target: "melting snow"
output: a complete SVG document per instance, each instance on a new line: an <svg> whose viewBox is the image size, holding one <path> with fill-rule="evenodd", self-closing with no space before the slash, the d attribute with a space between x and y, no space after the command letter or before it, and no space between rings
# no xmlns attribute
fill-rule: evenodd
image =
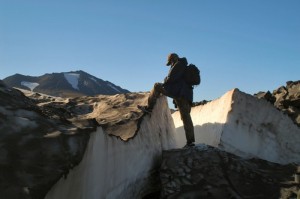
<svg viewBox="0 0 300 199"><path fill-rule="evenodd" d="M91 77L90 78L90 79L97 83L97 80L95 78Z"/></svg>
<svg viewBox="0 0 300 199"><path fill-rule="evenodd" d="M27 87L28 87L32 92L34 88L35 89L39 84L40 83L31 82L23 81L22 80L21 85Z"/></svg>
<svg viewBox="0 0 300 199"><path fill-rule="evenodd" d="M97 85L101 87L101 84L98 83L98 80L92 77L89 78L97 84Z"/></svg>
<svg viewBox="0 0 300 199"><path fill-rule="evenodd" d="M64 73L64 76L69 83L70 83L73 88L79 90L78 85L78 80L80 76L80 74L74 73Z"/></svg>

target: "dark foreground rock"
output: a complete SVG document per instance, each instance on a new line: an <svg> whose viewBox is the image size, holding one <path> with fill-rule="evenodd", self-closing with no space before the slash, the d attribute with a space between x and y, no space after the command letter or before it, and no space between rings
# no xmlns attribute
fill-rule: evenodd
<svg viewBox="0 0 300 199"><path fill-rule="evenodd" d="M1 80L0 82L0 199L21 199L25 198L42 199L53 185L60 179L68 176L70 170L80 163L84 154L91 132L95 132L100 125L109 135L118 137L125 141L134 137L139 126L138 125L144 114L136 108L136 104L131 103L142 103L147 94L123 94L111 96L80 97L76 98L59 98L26 91L26 96L20 91L6 86ZM124 130L120 133L119 128Z"/></svg>
<svg viewBox="0 0 300 199"><path fill-rule="evenodd" d="M300 187L294 180L294 174L297 173L297 165L281 165L256 159L243 159L237 156L233 155L212 147L202 145L189 149L180 149L165 151L163 153L163 161L161 166L160 175L162 185L161 198L166 198L170 199L177 198L183 198L196 199L200 198L211 199L239 199L243 198L260 199L297 198L297 193Z"/></svg>
<svg viewBox="0 0 300 199"><path fill-rule="evenodd" d="M66 176L70 169L71 169L81 161L89 136L84 129L76 128L72 123L61 117L55 117L60 114L61 110L53 108L50 113L50 109L44 109L37 106L34 101L28 98L20 91L6 87L3 83L0 86L0 198L6 199L39 198L43 198L52 185L63 176Z"/></svg>
<svg viewBox="0 0 300 199"><path fill-rule="evenodd" d="M276 89L275 89L272 94L270 91L264 92L260 92L256 94L253 95L257 97L257 98L264 99L268 101L272 104L278 109L289 115L290 117L294 122L296 124L300 127L300 81L287 81L286 86L282 86Z"/></svg>

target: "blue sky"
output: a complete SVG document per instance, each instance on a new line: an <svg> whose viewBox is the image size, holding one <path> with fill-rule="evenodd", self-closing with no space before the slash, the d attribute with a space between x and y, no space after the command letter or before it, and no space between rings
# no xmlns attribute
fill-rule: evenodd
<svg viewBox="0 0 300 199"><path fill-rule="evenodd" d="M163 80L169 69L165 64L167 55L171 52L175 52L200 68L201 72L202 84L194 89L194 101L208 100L217 98L233 88L238 88L243 91L252 94L259 91L274 90L289 80L299 80L300 68L300 0L191 0L187 1L179 0L152 1L130 0L126 1L76 0L0 0L0 80L15 73L36 76L46 73L82 70L102 79L110 81L131 91L149 91L155 82L159 82Z"/></svg>

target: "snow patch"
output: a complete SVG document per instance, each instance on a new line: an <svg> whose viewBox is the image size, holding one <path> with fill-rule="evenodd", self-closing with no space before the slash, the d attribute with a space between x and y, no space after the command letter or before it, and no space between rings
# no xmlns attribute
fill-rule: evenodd
<svg viewBox="0 0 300 199"><path fill-rule="evenodd" d="M97 83L99 82L95 79L96 78L91 77L90 78L91 80Z"/></svg>
<svg viewBox="0 0 300 199"><path fill-rule="evenodd" d="M231 98L232 92L229 92L219 99L209 102L205 106L201 106L193 107L191 111L191 115L194 126L195 139L196 143L207 144L212 146L217 147L220 142L223 127L225 123L227 118L227 114L230 110L230 106L232 101ZM176 131L176 139L179 146L182 147L186 144L185 132L183 128L183 124L180 115L178 111L172 114L175 125Z"/></svg>
<svg viewBox="0 0 300 199"><path fill-rule="evenodd" d="M22 81L21 84L23 86L28 87L32 92L38 85L39 87L39 83L33 82Z"/></svg>
<svg viewBox="0 0 300 199"><path fill-rule="evenodd" d="M92 77L89 78L93 81L100 87L102 86L98 81L98 80Z"/></svg>
<svg viewBox="0 0 300 199"><path fill-rule="evenodd" d="M71 83L71 86L75 89L79 90L78 86L78 82L80 75L81 74L73 73L64 73L64 76L66 80L67 80L70 85Z"/></svg>
<svg viewBox="0 0 300 199"><path fill-rule="evenodd" d="M108 83L107 85L113 89L118 92L121 92L119 89L112 85L113 84Z"/></svg>

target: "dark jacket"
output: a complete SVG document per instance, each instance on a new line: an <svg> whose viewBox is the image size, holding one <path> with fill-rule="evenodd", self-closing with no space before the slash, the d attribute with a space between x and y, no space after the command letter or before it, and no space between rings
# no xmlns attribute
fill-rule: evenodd
<svg viewBox="0 0 300 199"><path fill-rule="evenodd" d="M184 58L179 58L178 62L173 66L171 66L167 77L166 77L163 85L170 97L175 98L183 98L187 100L191 103L193 102L193 87L187 84L184 79L184 73L188 63L187 64L187 59L183 57Z"/></svg>

